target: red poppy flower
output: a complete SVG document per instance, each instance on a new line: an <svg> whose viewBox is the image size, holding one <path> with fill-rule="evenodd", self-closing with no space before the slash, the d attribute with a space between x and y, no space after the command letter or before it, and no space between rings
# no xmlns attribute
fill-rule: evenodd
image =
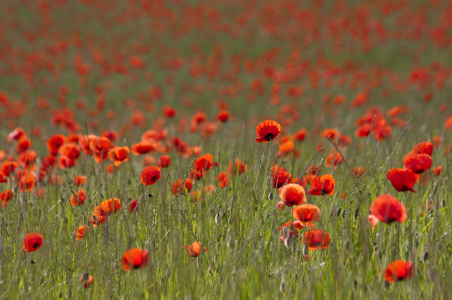
<svg viewBox="0 0 452 300"><path fill-rule="evenodd" d="M158 159L157 164L157 166L161 168L165 168L169 167L171 160L169 156L163 155Z"/></svg>
<svg viewBox="0 0 452 300"><path fill-rule="evenodd" d="M217 116L218 121L223 122L223 123L228 121L229 116L229 112L225 110L220 112L219 112Z"/></svg>
<svg viewBox="0 0 452 300"><path fill-rule="evenodd" d="M306 137L306 129L300 129L300 130L293 134L292 135L293 140L296 141L303 141Z"/></svg>
<svg viewBox="0 0 452 300"><path fill-rule="evenodd" d="M141 174L141 181L143 185L152 185L156 183L161 177L161 172L160 168L153 166L147 166L149 167L144 168Z"/></svg>
<svg viewBox="0 0 452 300"><path fill-rule="evenodd" d="M337 129L329 128L327 129L326 129L322 132L321 136L326 139L334 139L340 135L340 133Z"/></svg>
<svg viewBox="0 0 452 300"><path fill-rule="evenodd" d="M95 277L90 276L92 275L85 274L80 277L80 281L81 281L85 288L87 288L91 287L94 282Z"/></svg>
<svg viewBox="0 0 452 300"><path fill-rule="evenodd" d="M413 270L412 263L411 261L406 262L402 260L398 260L388 264L387 268L383 273L383 275L386 281L390 283L400 281L411 278L413 274Z"/></svg>
<svg viewBox="0 0 452 300"><path fill-rule="evenodd" d="M24 237L23 244L23 249L27 252L33 252L39 249L43 244L43 237L41 234L35 233L29 233Z"/></svg>
<svg viewBox="0 0 452 300"><path fill-rule="evenodd" d="M299 152L298 149L295 149L294 141L292 140L288 140L284 142L283 142L279 145L278 146L278 152L277 156L279 157L283 157L287 155L292 155L291 152L294 152L293 157L296 158L299 156Z"/></svg>
<svg viewBox="0 0 452 300"><path fill-rule="evenodd" d="M442 170L442 166L437 166L439 167L434 168L433 167L431 171L434 176L438 176L440 175Z"/></svg>
<svg viewBox="0 0 452 300"><path fill-rule="evenodd" d="M101 136L108 138L111 142L115 142L117 139L118 138L118 134L114 131L110 130L107 130L102 132Z"/></svg>
<svg viewBox="0 0 452 300"><path fill-rule="evenodd" d="M87 176L81 175L77 175L79 176L74 176L74 177L72 181L76 186L81 186L86 184L87 182Z"/></svg>
<svg viewBox="0 0 452 300"><path fill-rule="evenodd" d="M97 136L95 135L88 135L80 137L78 142L79 144L85 152L85 154L89 155L91 152L93 147L90 145L94 145L95 141L97 140Z"/></svg>
<svg viewBox="0 0 452 300"><path fill-rule="evenodd" d="M166 105L164 107L163 105L162 111L165 117L170 118L172 118L176 116L177 114L177 112L173 107Z"/></svg>
<svg viewBox="0 0 452 300"><path fill-rule="evenodd" d="M428 142L422 142L415 146L414 147L412 153L415 154L426 154L430 156L430 157L432 156L434 147L432 143Z"/></svg>
<svg viewBox="0 0 452 300"><path fill-rule="evenodd" d="M332 153L327 156L327 163L326 163L328 167L329 167L333 166L335 170L337 166L337 165L341 164L344 160L344 159L340 153Z"/></svg>
<svg viewBox="0 0 452 300"><path fill-rule="evenodd" d="M315 224L311 222L316 222L320 221L321 215L320 209L316 206L311 204L301 204L295 207L294 207L292 211L294 218L298 219L299 220L293 222L293 224L296 228L301 229L305 227L314 228Z"/></svg>
<svg viewBox="0 0 452 300"><path fill-rule="evenodd" d="M26 166L30 166L30 165L34 164L38 157L37 153L35 151L31 150L28 150L20 154L17 160L19 162Z"/></svg>
<svg viewBox="0 0 452 300"><path fill-rule="evenodd" d="M289 207L299 205L306 202L307 201L304 188L300 185L292 183L282 186L279 190L279 194L282 201L277 204L278 207L283 210L285 205Z"/></svg>
<svg viewBox="0 0 452 300"><path fill-rule="evenodd" d="M375 217L377 220L387 224L389 224L395 221L402 223L407 219L407 215L405 206L402 203L392 196L388 195L381 195L375 199L371 205L370 209L371 215Z"/></svg>
<svg viewBox="0 0 452 300"><path fill-rule="evenodd" d="M2 173L6 176L10 176L10 173L14 173L17 167L17 163L10 161L4 161L0 167L0 173Z"/></svg>
<svg viewBox="0 0 452 300"><path fill-rule="evenodd" d="M274 139L280 134L281 130L281 126L275 121L270 120L266 120L258 125L256 128L256 132L257 138L254 140L261 143L265 143L270 141Z"/></svg>
<svg viewBox="0 0 452 300"><path fill-rule="evenodd" d="M311 188L308 192L309 195L320 196L328 195L332 195L334 193L335 181L333 177L329 174L325 174L325 175L318 177L313 177L310 182Z"/></svg>
<svg viewBox="0 0 452 300"><path fill-rule="evenodd" d="M273 171L272 178L272 184L273 188L279 188L288 183L291 182L291 177L293 176L282 168L281 168L277 171Z"/></svg>
<svg viewBox="0 0 452 300"><path fill-rule="evenodd" d="M190 257L196 257L200 254L201 248L201 243L199 242L195 242L188 246L186 245L184 245L184 247L187 251ZM204 252L207 252L207 250L208 249L204 248Z"/></svg>
<svg viewBox="0 0 452 300"><path fill-rule="evenodd" d="M217 162L213 163L213 159L211 154L206 154L198 158L194 161L194 168L199 171L207 171L213 166L217 166Z"/></svg>
<svg viewBox="0 0 452 300"><path fill-rule="evenodd" d="M76 240L82 240L86 234L90 231L90 227L86 225L84 225L79 227L78 227L76 231L75 230L76 236Z"/></svg>
<svg viewBox="0 0 452 300"><path fill-rule="evenodd" d="M141 203L138 203L136 199L134 199L129 203L128 207L130 212L133 213L137 208L140 204Z"/></svg>
<svg viewBox="0 0 452 300"><path fill-rule="evenodd" d="M28 138L24 137L17 143L16 152L17 153L19 154L22 153L31 147L31 142Z"/></svg>
<svg viewBox="0 0 452 300"><path fill-rule="evenodd" d="M49 150L49 154L53 156L56 156L58 152L58 149L65 143L66 139L64 135L60 134L55 134L47 140L47 143L46 143Z"/></svg>
<svg viewBox="0 0 452 300"><path fill-rule="evenodd" d="M224 172L220 172L219 174L216 178L217 182L218 182L220 187L223 188L225 187L229 184L230 180L226 172L222 171Z"/></svg>
<svg viewBox="0 0 452 300"><path fill-rule="evenodd" d="M8 141L16 140L20 140L22 138L26 136L25 131L21 128L19 127L15 129L10 133L8 135Z"/></svg>
<svg viewBox="0 0 452 300"><path fill-rule="evenodd" d="M79 158L82 150L80 146L75 143L65 143L59 148L58 152L63 156L65 156L71 159L75 160Z"/></svg>
<svg viewBox="0 0 452 300"><path fill-rule="evenodd" d="M129 147L115 147L108 151L108 155L109 159L113 162L114 166L118 166L122 163L128 160L130 152Z"/></svg>
<svg viewBox="0 0 452 300"><path fill-rule="evenodd" d="M329 247L330 239L330 237L328 233L322 230L318 229L313 229L306 231L303 237L303 243L309 246L309 250L313 250L324 249Z"/></svg>
<svg viewBox="0 0 452 300"><path fill-rule="evenodd" d="M96 227L100 224L104 224L106 221L106 215L104 211L102 210L101 205L99 205L94 208L93 216L92 214L90 217L90 224L91 224L95 227Z"/></svg>
<svg viewBox="0 0 452 300"><path fill-rule="evenodd" d="M0 206L4 207L7 206L8 202L14 197L14 193L13 190L6 190L1 193L0 194Z"/></svg>
<svg viewBox="0 0 452 300"><path fill-rule="evenodd" d="M156 143L153 141L145 140L147 141L144 141L134 144L131 149L133 154L138 156L139 155L145 154L156 150Z"/></svg>
<svg viewBox="0 0 452 300"><path fill-rule="evenodd" d="M185 179L184 185L182 182L182 179L179 179L172 184L171 193L174 195L182 195L188 192L192 189L192 183L190 179Z"/></svg>
<svg viewBox="0 0 452 300"><path fill-rule="evenodd" d="M395 190L398 191L402 192L409 191L416 193L416 191L412 189L414 185L418 180L419 179L419 175L414 173L410 170L398 169L392 169L387 173L387 177L390 181Z"/></svg>
<svg viewBox="0 0 452 300"><path fill-rule="evenodd" d="M101 202L101 209L104 213L104 215L108 216L113 214L117 212L122 206L120 199L116 198L110 198L112 199L105 200Z"/></svg>
<svg viewBox="0 0 452 300"><path fill-rule="evenodd" d="M228 166L228 173L233 176L241 175L242 174L247 170L247 166L244 162L239 159L235 159L235 161L230 162Z"/></svg>
<svg viewBox="0 0 452 300"><path fill-rule="evenodd" d="M360 126L355 133L355 136L358 137L365 137L369 136L372 127L371 124L370 124L367 123Z"/></svg>
<svg viewBox="0 0 452 300"><path fill-rule="evenodd" d="M58 159L58 164L61 169L64 169L74 167L76 165L76 161L74 159L64 156L60 156Z"/></svg>
<svg viewBox="0 0 452 300"><path fill-rule="evenodd" d="M27 192L32 190L33 189L36 182L36 176L30 171L26 171L20 178L19 183L20 191L23 192Z"/></svg>
<svg viewBox="0 0 452 300"><path fill-rule="evenodd" d="M406 170L408 169L417 174L420 174L424 172L430 168L433 162L431 158L428 154L407 154L403 159L403 163Z"/></svg>
<svg viewBox="0 0 452 300"><path fill-rule="evenodd" d="M135 269L136 269L147 266L148 262L148 251L146 250L142 250L137 248L133 248L124 252L123 258L122 261L122 267L125 271L129 271Z"/></svg>
<svg viewBox="0 0 452 300"><path fill-rule="evenodd" d="M76 191L74 195L71 199L71 206L79 206L83 205L84 201L87 199L87 195L85 191L83 189L79 189L81 190Z"/></svg>

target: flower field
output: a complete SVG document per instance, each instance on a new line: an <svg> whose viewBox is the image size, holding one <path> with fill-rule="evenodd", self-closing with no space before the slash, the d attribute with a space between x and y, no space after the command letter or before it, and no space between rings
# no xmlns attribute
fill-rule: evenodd
<svg viewBox="0 0 452 300"><path fill-rule="evenodd" d="M447 299L451 296L452 242L452 196L452 96L452 3L448 1L291 1L73 0L1 1L0 6L0 256L0 299Z"/></svg>

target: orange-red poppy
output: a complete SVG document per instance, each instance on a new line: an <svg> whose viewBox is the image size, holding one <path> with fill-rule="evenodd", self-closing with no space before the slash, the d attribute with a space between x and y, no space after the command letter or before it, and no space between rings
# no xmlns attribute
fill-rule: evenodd
<svg viewBox="0 0 452 300"><path fill-rule="evenodd" d="M184 180L180 179L173 183L171 189L171 193L174 195L182 195L191 190L193 185L191 180L189 179L185 179L184 184L182 181Z"/></svg>
<svg viewBox="0 0 452 300"><path fill-rule="evenodd" d="M358 137L365 137L369 136L372 127L371 124L370 124L367 123L360 126L355 133L355 136Z"/></svg>
<svg viewBox="0 0 452 300"><path fill-rule="evenodd" d="M265 143L270 141L274 139L279 135L281 131L281 127L280 124L275 121L271 120L266 120L259 124L256 128L256 132L257 138L254 140L261 143Z"/></svg>
<svg viewBox="0 0 452 300"><path fill-rule="evenodd" d="M227 122L229 117L229 112L225 110L224 110L220 112L219 112L217 116L217 120L221 122Z"/></svg>
<svg viewBox="0 0 452 300"><path fill-rule="evenodd" d="M247 170L247 166L244 162L239 159L235 159L234 161L229 162L228 169L228 173L233 176L241 175L242 174Z"/></svg>
<svg viewBox="0 0 452 300"><path fill-rule="evenodd" d="M282 168L281 168L278 170L273 171L272 180L272 184L273 188L279 188L288 183L291 182L291 177L293 176Z"/></svg>
<svg viewBox="0 0 452 300"><path fill-rule="evenodd" d="M48 139L46 144L49 150L49 154L55 156L56 156L60 147L65 143L66 139L66 138L64 135L60 134L56 134L54 135Z"/></svg>
<svg viewBox="0 0 452 300"><path fill-rule="evenodd" d="M293 178L292 181L292 183L297 184L301 186L305 189L306 189L307 182L305 178Z"/></svg>
<svg viewBox="0 0 452 300"><path fill-rule="evenodd" d="M206 154L194 160L194 168L199 171L208 171L212 166L216 166L217 164L218 163L213 163L213 159L211 154Z"/></svg>
<svg viewBox="0 0 452 300"><path fill-rule="evenodd" d="M65 143L59 148L58 152L63 156L65 156L71 159L75 160L79 158L82 150L80 146L75 143Z"/></svg>
<svg viewBox="0 0 452 300"><path fill-rule="evenodd" d="M280 209L284 209L284 205L290 207L302 204L302 203L306 203L307 201L304 188L300 185L292 183L284 185L280 188L279 189L279 195L282 201L277 204L277 205Z"/></svg>
<svg viewBox="0 0 452 300"><path fill-rule="evenodd" d="M430 168L433 162L431 158L428 154L412 154L410 153L403 158L403 162L405 169L408 169L417 174L420 174L424 172Z"/></svg>
<svg viewBox="0 0 452 300"><path fill-rule="evenodd" d="M37 153L33 150L28 150L20 154L17 160L19 162L26 166L30 166L30 165L34 164L38 157Z"/></svg>
<svg viewBox="0 0 452 300"><path fill-rule="evenodd" d="M30 191L34 188L36 181L36 176L30 171L26 171L20 178L19 183L20 191L22 192L26 192Z"/></svg>
<svg viewBox="0 0 452 300"><path fill-rule="evenodd" d="M85 274L80 277L80 280L85 288L88 288L92 286L94 282L95 277L92 277L92 276L88 274Z"/></svg>
<svg viewBox="0 0 452 300"><path fill-rule="evenodd" d="M341 164L344 160L343 156L339 153L332 153L327 156L327 163L326 163L328 167L329 167L333 166L335 170L337 166L337 165Z"/></svg>
<svg viewBox="0 0 452 300"><path fill-rule="evenodd" d="M8 141L19 140L24 137L26 137L25 131L21 128L19 127L15 129L10 133L8 135Z"/></svg>
<svg viewBox="0 0 452 300"><path fill-rule="evenodd" d="M18 154L22 153L31 147L31 142L28 138L24 137L25 138L20 139L18 143L17 142L16 153L18 153Z"/></svg>
<svg viewBox="0 0 452 300"><path fill-rule="evenodd" d="M201 250L201 243L199 242L195 242L190 245L184 245L184 247L187 251L190 257L196 257L200 254ZM207 252L207 250L208 249L204 248L204 252Z"/></svg>
<svg viewBox="0 0 452 300"><path fill-rule="evenodd" d="M320 221L321 215L320 209L316 206L312 204L302 204L293 208L292 212L294 217L298 221L294 221L293 224L296 228L301 229L305 227L313 228L316 225L311 222L316 222Z"/></svg>
<svg viewBox="0 0 452 300"><path fill-rule="evenodd" d="M87 199L87 195L85 191L83 189L79 189L81 190L76 191L72 197L71 200L71 206L79 206L83 205L84 201Z"/></svg>
<svg viewBox="0 0 452 300"><path fill-rule="evenodd" d="M401 192L410 191L414 193L416 193L416 192L413 188L414 184L418 181L419 177L419 175L414 173L410 170L398 169L392 169L387 173L387 177L390 181L395 190Z"/></svg>
<svg viewBox="0 0 452 300"><path fill-rule="evenodd" d="M299 130L293 134L292 135L292 139L295 141L303 141L306 137L306 129L301 129Z"/></svg>
<svg viewBox="0 0 452 300"><path fill-rule="evenodd" d="M438 176L440 175L442 170L442 166L437 166L439 167L433 168L432 167L431 171L434 176Z"/></svg>
<svg viewBox="0 0 452 300"><path fill-rule="evenodd" d="M95 141L97 140L97 136L92 134L90 135L81 136L78 141L79 145L80 145L87 155L91 153L93 147L90 145L94 145Z"/></svg>
<svg viewBox="0 0 452 300"><path fill-rule="evenodd" d="M162 111L165 117L170 118L172 118L176 116L177 115L177 111L173 107L166 105L164 107L163 105Z"/></svg>
<svg viewBox="0 0 452 300"><path fill-rule="evenodd" d="M128 206L130 212L132 213L140 206L140 202L139 204L136 199L135 199L131 200L131 201Z"/></svg>
<svg viewBox="0 0 452 300"><path fill-rule="evenodd" d="M339 137L340 133L337 129L331 128L327 128L322 132L321 136L326 139L334 139L338 137Z"/></svg>
<svg viewBox="0 0 452 300"><path fill-rule="evenodd" d="M165 168L169 167L171 161L170 157L166 155L162 155L158 160L157 162L157 166L161 168Z"/></svg>
<svg viewBox="0 0 452 300"><path fill-rule="evenodd" d="M328 195L332 195L334 193L335 181L333 177L329 174L324 174L326 175L313 177L310 182L311 188L308 192L309 195L320 196Z"/></svg>
<svg viewBox="0 0 452 300"><path fill-rule="evenodd" d="M102 210L101 205L99 205L94 208L93 216L92 214L90 217L90 224L91 224L95 227L96 227L100 224L104 224L106 221L106 213Z"/></svg>
<svg viewBox="0 0 452 300"><path fill-rule="evenodd" d="M149 166L145 168L144 168L141 174L141 176L140 178L143 185L152 185L156 183L161 177L161 172L160 168L153 166Z"/></svg>
<svg viewBox="0 0 452 300"><path fill-rule="evenodd" d="M23 240L23 249L27 252L33 252L37 250L42 246L43 246L43 237L41 234L35 233L30 233L26 235Z"/></svg>
<svg viewBox="0 0 452 300"><path fill-rule="evenodd" d="M17 164L17 163L10 161L6 161L2 163L0 167L0 173L2 173L6 176L10 176L10 173L14 173L18 165Z"/></svg>
<svg viewBox="0 0 452 300"><path fill-rule="evenodd" d="M77 175L79 176L74 176L74 177L72 181L76 186L81 186L86 184L87 182L87 176L81 175Z"/></svg>
<svg viewBox="0 0 452 300"><path fill-rule="evenodd" d="M220 187L223 188L225 187L229 184L230 180L226 172L222 171L224 172L220 172L219 174L216 178L217 182L218 182Z"/></svg>
<svg viewBox="0 0 452 300"><path fill-rule="evenodd" d="M154 141L145 140L138 143L133 144L131 148L133 154L138 156L139 155L145 154L156 150L157 145L156 144Z"/></svg>
<svg viewBox="0 0 452 300"><path fill-rule="evenodd" d="M413 269L412 262L408 261L409 262L406 262L402 260L399 260L389 263L386 269L383 273L384 279L388 282L390 283L400 281L411 278L413 274Z"/></svg>
<svg viewBox="0 0 452 300"><path fill-rule="evenodd" d="M107 200L102 201L100 205L102 210L106 216L111 215L117 212L122 206L120 199L116 198L112 198Z"/></svg>
<svg viewBox="0 0 452 300"><path fill-rule="evenodd" d="M113 163L116 167L120 165L124 162L128 160L130 152L129 147L114 147L108 151L108 156L109 158Z"/></svg>
<svg viewBox="0 0 452 300"><path fill-rule="evenodd" d="M136 269L147 266L148 262L148 251L146 250L142 250L137 248L133 248L124 252L122 260L122 267L125 271L129 271L135 269Z"/></svg>
<svg viewBox="0 0 452 300"><path fill-rule="evenodd" d="M76 240L82 240L86 234L90 231L90 227L86 225L85 225L78 227L75 232L76 236Z"/></svg>
<svg viewBox="0 0 452 300"><path fill-rule="evenodd" d="M328 233L322 230L318 229L313 229L306 231L303 237L303 243L307 245L309 248L309 250L315 250L328 248L330 243L330 237Z"/></svg>
<svg viewBox="0 0 452 300"><path fill-rule="evenodd" d="M403 223L407 218L406 208L402 203L392 196L388 195L381 195L375 199L371 205L370 209L371 215L376 218L369 219L374 228L376 224L375 219L384 223L389 224L396 221L396 222Z"/></svg>
<svg viewBox="0 0 452 300"><path fill-rule="evenodd" d="M7 206L8 202L14 197L14 193L13 190L6 190L1 193L0 194L0 206L4 207Z"/></svg>
<svg viewBox="0 0 452 300"><path fill-rule="evenodd" d="M432 156L434 147L432 143L428 142L422 142L415 146L414 147L412 153L415 154L426 154L430 156Z"/></svg>
<svg viewBox="0 0 452 300"><path fill-rule="evenodd" d="M64 169L74 167L76 165L76 161L73 159L65 156L62 156L58 157L58 164L61 169Z"/></svg>

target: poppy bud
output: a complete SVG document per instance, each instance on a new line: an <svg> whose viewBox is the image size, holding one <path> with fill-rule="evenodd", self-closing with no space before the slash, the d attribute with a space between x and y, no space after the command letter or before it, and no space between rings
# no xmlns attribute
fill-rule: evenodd
<svg viewBox="0 0 452 300"><path fill-rule="evenodd" d="M423 256L423 260L424 262L428 260L429 254L427 250L426 252L424 252Z"/></svg>
<svg viewBox="0 0 452 300"><path fill-rule="evenodd" d="M268 199L271 200L273 199L273 194L271 191L268 195Z"/></svg>
<svg viewBox="0 0 452 300"><path fill-rule="evenodd" d="M345 219L347 212L345 209L342 213L342 218Z"/></svg>
<svg viewBox="0 0 452 300"><path fill-rule="evenodd" d="M337 213L337 217L339 217L341 213L341 208L338 208Z"/></svg>
<svg viewBox="0 0 452 300"><path fill-rule="evenodd" d="M442 207L445 207L446 206L446 202L444 198L441 203L442 203Z"/></svg>

